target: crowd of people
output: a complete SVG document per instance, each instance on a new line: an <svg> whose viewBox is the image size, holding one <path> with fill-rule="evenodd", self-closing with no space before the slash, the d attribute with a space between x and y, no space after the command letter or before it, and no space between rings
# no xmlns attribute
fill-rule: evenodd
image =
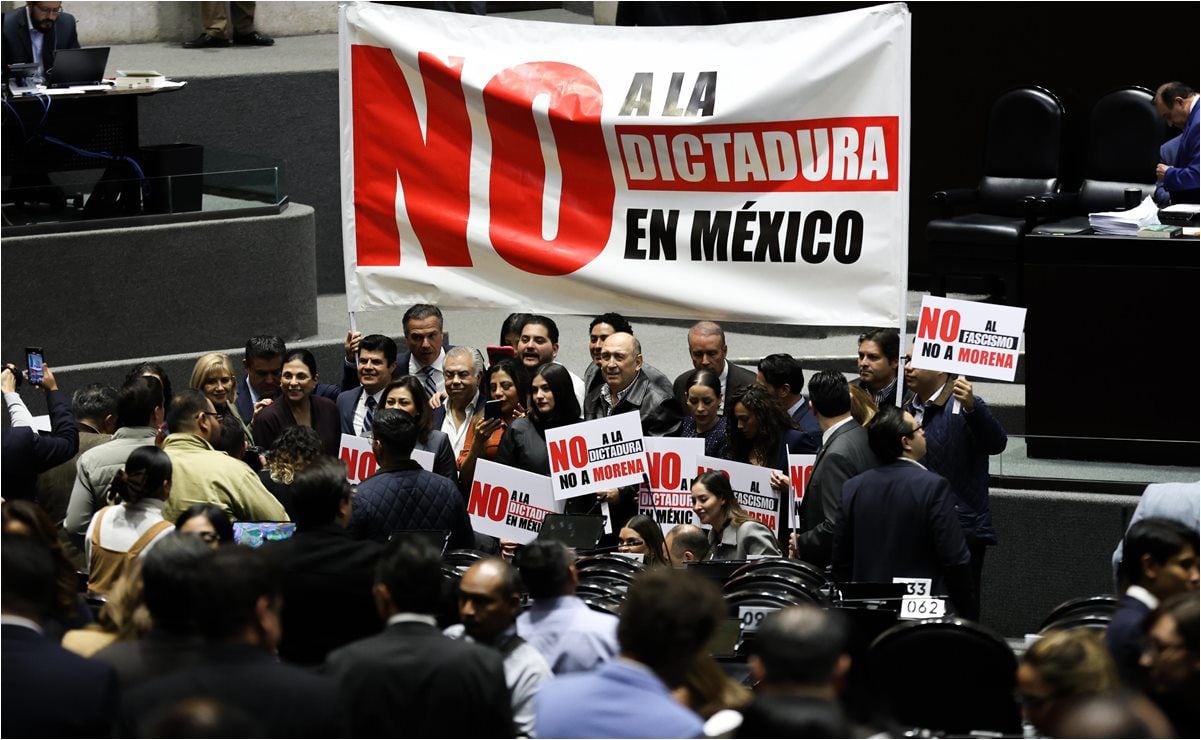
<svg viewBox="0 0 1201 740"><path fill-rule="evenodd" d="M967 379L908 366L895 330L868 331L858 339L858 378L821 370L807 379L798 359L781 352L764 357L753 371L731 362L722 326L703 320L686 333L693 367L673 380L647 363L631 322L613 312L594 317L587 338L592 362L577 373L558 362L559 328L549 316L514 314L500 328L500 351L448 346L441 310L421 303L403 317L403 349L393 337L347 332L337 384L324 383L313 354L269 335L248 339L240 365L222 352L200 356L185 389L174 390L161 365L139 364L116 388L94 383L66 396L48 367L41 382L52 429L39 434L17 388L23 374L9 365L0 374L10 424L3 438L3 734L316 736L355 735L608 737L843 736L895 730L883 716L866 725L842 704L851 652L849 628L837 609L791 606L764 619L742 682L730 679L706 649L728 609L713 582L692 572L686 563L778 557L800 559L838 583L925 579L952 614L978 621L985 549L998 542L989 504L988 456L1006 448L1006 433ZM1196 484L1145 497L1118 559L1123 597L1104 636L1095 630L1051 631L1025 651L1013 682L1033 732L1084 736L1124 722L1154 736L1197 733L1197 488ZM711 470L690 480L695 523L665 529L640 511L636 485L568 499L566 511L593 516L607 502L613 530L599 544L642 560L616 617L581 600L574 552L551 539L520 545L475 533L465 504L479 459L549 475L548 429L636 411L645 436L702 437L706 454L769 469L785 523L789 498L788 454L817 454L795 529L771 529L746 510L725 474ZM368 438L378 468L355 486L338 454L343 434ZM294 522L293 536L253 549L234 541L237 525ZM479 552L469 567L450 578L441 556L452 549Z"/></svg>

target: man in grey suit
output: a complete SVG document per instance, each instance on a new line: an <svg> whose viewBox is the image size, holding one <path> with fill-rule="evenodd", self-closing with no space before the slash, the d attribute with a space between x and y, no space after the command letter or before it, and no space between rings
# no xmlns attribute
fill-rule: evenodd
<svg viewBox="0 0 1201 740"><path fill-rule="evenodd" d="M328 655L325 673L334 676L338 685L337 705L344 735L355 737L466 737L493 738L514 736L510 700L500 652L492 648L443 636L433 615L439 612L442 591L441 560L433 546L419 539L400 536L391 541L377 565L374 589L376 604L387 625L380 634L350 644Z"/></svg>
<svg viewBox="0 0 1201 740"><path fill-rule="evenodd" d="M877 466L879 462L870 447L866 430L853 420L850 411L850 393L846 378L839 372L823 371L810 378L809 384L810 406L822 430L822 442L800 510L800 525L793 537L793 546L799 559L820 566L827 566L831 561L834 529L843 485L847 480Z"/></svg>
<svg viewBox="0 0 1201 740"><path fill-rule="evenodd" d="M724 331L719 324L709 321L700 321L689 330L687 337L689 353L694 369L710 369L719 376L723 398L728 399L736 392L756 382L756 373L727 361L728 348L725 339ZM692 371L687 371L676 378L673 384L673 388L676 398L682 406L686 403L687 390L686 379Z"/></svg>

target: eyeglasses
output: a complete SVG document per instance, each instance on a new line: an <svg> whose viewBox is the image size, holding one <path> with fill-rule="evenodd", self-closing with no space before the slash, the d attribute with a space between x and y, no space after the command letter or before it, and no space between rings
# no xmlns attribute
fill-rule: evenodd
<svg viewBox="0 0 1201 740"><path fill-rule="evenodd" d="M1153 638L1148 638L1143 643L1143 653L1153 658L1163 653L1177 649L1185 649L1184 643L1177 643L1166 645Z"/></svg>
<svg viewBox="0 0 1201 740"><path fill-rule="evenodd" d="M63 11L62 5L51 8L47 8L41 5L36 3L32 6L39 12L48 15L60 15Z"/></svg>
<svg viewBox="0 0 1201 740"><path fill-rule="evenodd" d="M618 544L624 547L639 547L644 545L646 543L640 539L628 539L626 540L620 540Z"/></svg>
<svg viewBox="0 0 1201 740"><path fill-rule="evenodd" d="M222 415L221 413L214 411L202 411L198 414L206 416L211 416L217 418L218 420L221 419Z"/></svg>
<svg viewBox="0 0 1201 740"><path fill-rule="evenodd" d="M908 432L901 435L903 438L907 438L911 437L918 432L922 430L920 426L912 429Z"/></svg>

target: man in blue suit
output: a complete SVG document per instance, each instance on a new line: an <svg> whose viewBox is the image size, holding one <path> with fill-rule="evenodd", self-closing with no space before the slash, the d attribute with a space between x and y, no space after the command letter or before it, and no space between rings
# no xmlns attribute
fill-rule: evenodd
<svg viewBox="0 0 1201 740"><path fill-rule="evenodd" d="M31 537L5 534L2 541L2 571L0 605L2 627L0 713L0 734L6 737L109 737L118 704L117 675L111 666L82 658L64 649L43 635L41 622L52 607L55 597L55 567L49 550Z"/></svg>
<svg viewBox="0 0 1201 740"><path fill-rule="evenodd" d="M77 36L75 17L62 11L61 2L29 2L3 15L3 29L2 62L6 79L9 65L20 63L41 62L43 71L53 68L56 50L79 48L80 44Z"/></svg>
<svg viewBox="0 0 1201 740"><path fill-rule="evenodd" d="M350 388L338 395L336 400L343 433L364 437L371 430L376 409L382 410L384 402L383 393L394 377L397 366L397 346L394 340L382 334L373 334L362 338L358 343L357 360L357 387Z"/></svg>
<svg viewBox="0 0 1201 740"><path fill-rule="evenodd" d="M930 578L932 595L948 595L960 616L977 619L970 556L954 505L955 498L947 480L917 462L926 455L925 433L910 413L884 405L868 427L869 444L883 465L851 478L843 485L839 515L833 538L833 574L838 581L891 582L894 577Z"/></svg>
<svg viewBox="0 0 1201 740"><path fill-rule="evenodd" d="M1157 165L1156 172L1157 180L1170 195L1173 203L1199 203L1199 152L1201 148L1198 123L1197 91L1180 82L1168 82L1158 87L1155 98L1155 104L1159 113L1170 126L1183 130L1174 160L1170 163L1162 162Z"/></svg>
<svg viewBox="0 0 1201 740"><path fill-rule="evenodd" d="M816 452L821 445L822 429L816 417L811 411L809 400L801 392L805 384L805 378L800 362L790 355L782 353L765 356L758 364L756 382L765 387L775 396L801 433L801 442L789 451L795 454L807 454Z"/></svg>

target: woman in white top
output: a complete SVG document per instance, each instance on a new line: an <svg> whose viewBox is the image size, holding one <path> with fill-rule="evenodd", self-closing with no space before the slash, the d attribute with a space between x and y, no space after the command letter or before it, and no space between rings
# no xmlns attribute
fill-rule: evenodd
<svg viewBox="0 0 1201 740"><path fill-rule="evenodd" d="M124 470L118 471L109 488L109 500L122 502L100 509L93 518L85 535L85 546L89 575L88 587L90 592L104 594L111 589L131 561L142 554L173 529L173 525L163 519L163 510L171 488L172 464L166 453L154 446L143 446L133 450L125 464Z"/></svg>

